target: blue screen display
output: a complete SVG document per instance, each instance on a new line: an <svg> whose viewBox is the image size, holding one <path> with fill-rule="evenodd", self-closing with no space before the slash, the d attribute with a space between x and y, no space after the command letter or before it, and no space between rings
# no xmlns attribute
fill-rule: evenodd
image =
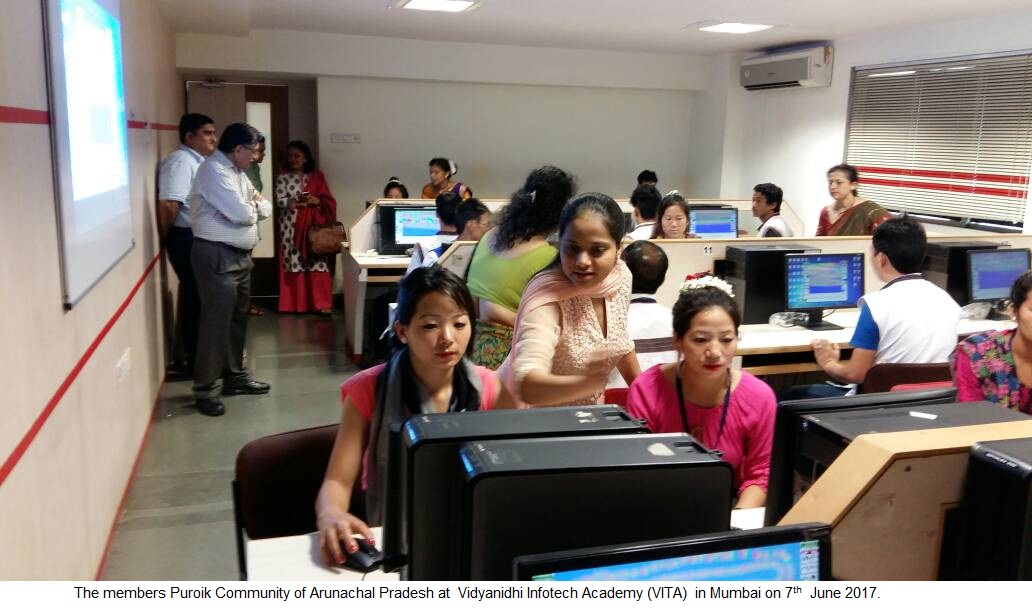
<svg viewBox="0 0 1032 614"><path fill-rule="evenodd" d="M437 235L439 228L435 209L411 209L397 208L394 212L394 239L396 245L413 244L423 239Z"/></svg>
<svg viewBox="0 0 1032 614"><path fill-rule="evenodd" d="M787 278L787 308L792 309L817 309L854 307L862 295L864 288L864 263L862 254L794 254L786 256Z"/></svg>
<svg viewBox="0 0 1032 614"><path fill-rule="evenodd" d="M820 579L820 540L805 541L748 548L575 570L562 571L534 576L534 581L773 581L815 581Z"/></svg>
<svg viewBox="0 0 1032 614"><path fill-rule="evenodd" d="M689 213L689 232L697 238L722 239L737 238L737 210L733 208L690 208Z"/></svg>
<svg viewBox="0 0 1032 614"><path fill-rule="evenodd" d="M1014 250L969 251L969 274L971 282L971 301L983 301L1000 300L1009 296L1011 286L1016 278L1029 269L1029 250Z"/></svg>

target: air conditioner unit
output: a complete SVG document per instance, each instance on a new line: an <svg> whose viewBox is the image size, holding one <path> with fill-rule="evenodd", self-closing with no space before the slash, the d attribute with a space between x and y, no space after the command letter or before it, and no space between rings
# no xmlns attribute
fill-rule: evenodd
<svg viewBox="0 0 1032 614"><path fill-rule="evenodd" d="M825 87L831 85L833 48L829 45L805 49L774 53L750 59L744 60L740 68L740 83L746 90L755 90L794 87Z"/></svg>

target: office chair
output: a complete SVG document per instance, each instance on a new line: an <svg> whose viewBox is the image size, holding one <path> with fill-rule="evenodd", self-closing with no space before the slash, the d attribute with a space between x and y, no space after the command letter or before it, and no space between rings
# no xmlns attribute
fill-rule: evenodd
<svg viewBox="0 0 1032 614"><path fill-rule="evenodd" d="M914 364L892 363L884 363L875 365L869 370L860 387L860 392L865 394L883 392L889 392L895 386L903 384L919 384L935 382L952 382L952 375L949 363L920 363Z"/></svg>
<svg viewBox="0 0 1032 614"><path fill-rule="evenodd" d="M261 539L311 533L317 529L314 508L315 500L322 483L338 429L337 423L262 437L245 445L238 453L232 489L238 560L241 581L247 578L245 539ZM350 507L350 512L364 519L364 492L358 489L356 484Z"/></svg>

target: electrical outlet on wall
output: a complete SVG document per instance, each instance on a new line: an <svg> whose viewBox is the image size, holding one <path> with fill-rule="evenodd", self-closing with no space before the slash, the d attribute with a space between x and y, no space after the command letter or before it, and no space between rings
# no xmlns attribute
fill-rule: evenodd
<svg viewBox="0 0 1032 614"><path fill-rule="evenodd" d="M116 384L121 384L124 380L131 368L131 348L127 347L115 365L115 374Z"/></svg>
<svg viewBox="0 0 1032 614"><path fill-rule="evenodd" d="M713 253L713 247L711 246L704 246L703 251L704 249L704 255L712 255Z"/></svg>

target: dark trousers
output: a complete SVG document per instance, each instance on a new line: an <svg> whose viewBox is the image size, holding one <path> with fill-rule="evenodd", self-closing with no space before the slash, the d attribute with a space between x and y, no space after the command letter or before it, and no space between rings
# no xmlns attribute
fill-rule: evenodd
<svg viewBox="0 0 1032 614"><path fill-rule="evenodd" d="M194 397L199 398L219 398L223 380L246 380L250 377L243 365L243 352L249 315L251 270L253 266L249 252L240 252L222 244L194 239L191 258L201 303L199 333L194 371Z"/></svg>
<svg viewBox="0 0 1032 614"><path fill-rule="evenodd" d="M200 305L196 281L191 262L191 249L193 241L193 234L189 228L173 227L169 231L166 241L166 249L169 261L179 280L178 299L178 320L188 367L192 367L197 350Z"/></svg>

